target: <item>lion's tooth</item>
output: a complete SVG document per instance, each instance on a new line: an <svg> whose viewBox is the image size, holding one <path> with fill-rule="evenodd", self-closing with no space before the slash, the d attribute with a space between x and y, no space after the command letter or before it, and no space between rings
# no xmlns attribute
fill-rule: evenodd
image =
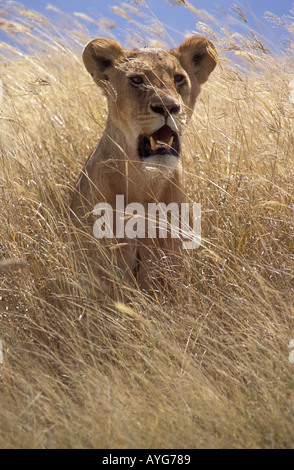
<svg viewBox="0 0 294 470"><path fill-rule="evenodd" d="M170 147L171 147L174 139L174 137L172 136L169 141L167 145Z"/></svg>
<svg viewBox="0 0 294 470"><path fill-rule="evenodd" d="M150 136L150 139L151 149L154 150L156 146L155 142L152 136Z"/></svg>

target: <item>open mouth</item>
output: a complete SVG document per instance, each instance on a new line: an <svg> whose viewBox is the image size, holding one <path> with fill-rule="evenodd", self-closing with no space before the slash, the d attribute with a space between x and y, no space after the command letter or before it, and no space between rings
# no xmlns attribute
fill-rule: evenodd
<svg viewBox="0 0 294 470"><path fill-rule="evenodd" d="M165 125L159 129L151 135L149 136L141 134L138 139L138 149L140 158L143 159L156 155L165 155L170 154L178 157L180 149L179 140L177 133L172 130L169 126Z"/></svg>

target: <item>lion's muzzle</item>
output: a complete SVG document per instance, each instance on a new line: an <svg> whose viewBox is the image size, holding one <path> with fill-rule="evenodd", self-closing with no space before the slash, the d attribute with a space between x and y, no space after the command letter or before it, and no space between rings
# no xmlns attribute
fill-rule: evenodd
<svg viewBox="0 0 294 470"><path fill-rule="evenodd" d="M157 155L172 155L178 157L180 152L180 146L178 134L174 131L166 124L159 129L155 132L149 136L141 134L138 138L138 152L141 159L143 159Z"/></svg>

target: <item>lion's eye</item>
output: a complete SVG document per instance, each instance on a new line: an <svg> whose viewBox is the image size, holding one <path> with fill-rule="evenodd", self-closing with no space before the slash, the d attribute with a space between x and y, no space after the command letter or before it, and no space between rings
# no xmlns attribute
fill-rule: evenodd
<svg viewBox="0 0 294 470"><path fill-rule="evenodd" d="M143 79L141 76L134 76L130 77L130 79L131 80L133 84L138 85L142 84L144 80Z"/></svg>
<svg viewBox="0 0 294 470"><path fill-rule="evenodd" d="M174 80L176 84L181 85L185 83L185 76L180 74L176 74L174 77Z"/></svg>

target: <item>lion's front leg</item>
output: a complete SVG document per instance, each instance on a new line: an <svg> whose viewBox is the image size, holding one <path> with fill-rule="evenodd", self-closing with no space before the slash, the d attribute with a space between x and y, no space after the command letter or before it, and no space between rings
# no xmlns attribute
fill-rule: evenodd
<svg viewBox="0 0 294 470"><path fill-rule="evenodd" d="M144 239L144 241L140 241L138 249L138 266L137 279L139 287L148 292L161 291L171 291L177 287L179 282L182 282L183 270L184 264L180 241L172 239Z"/></svg>

